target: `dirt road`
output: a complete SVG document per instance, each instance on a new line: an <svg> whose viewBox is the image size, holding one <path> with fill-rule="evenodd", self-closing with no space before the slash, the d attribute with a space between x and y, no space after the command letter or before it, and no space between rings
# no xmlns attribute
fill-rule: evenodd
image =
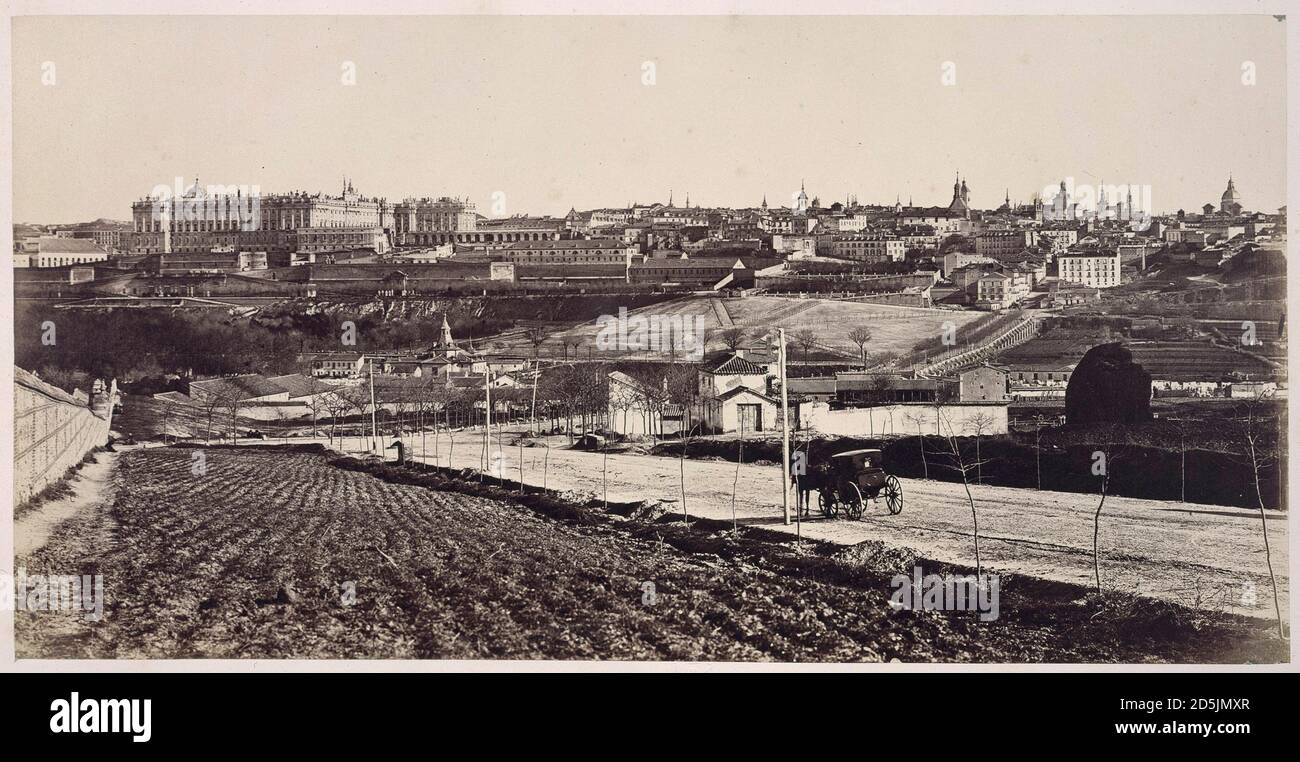
<svg viewBox="0 0 1300 762"><path fill-rule="evenodd" d="M1232 507L1153 501L1111 496L1105 501L1100 530L1102 581L1105 587L1166 599L1186 605L1270 618L1274 611L1258 513ZM861 522L815 518L785 527L782 518L778 467L690 460L685 462L686 508L694 516L728 520L732 519L732 484L736 484L735 514L737 522L847 544L873 539L917 549L923 556L952 563L975 565L970 506L960 483L903 479L904 511L892 517L882 507L870 507ZM1088 585L1093 583L1092 533L1098 496L975 485L972 490L979 516L981 561L993 569ZM682 502L677 458L610 454L604 486L612 503L659 499ZM535 446L522 451L524 482L602 497L602 454ZM1284 617L1286 613L1288 556L1285 513L1268 512L1270 546ZM481 462L482 433L457 433L453 466L478 468ZM520 479L520 449L503 447L500 467L507 479ZM425 438L426 455L421 459L419 437L407 441L417 459L434 462L434 436ZM438 465L446 465L451 447L444 433L438 440Z"/></svg>

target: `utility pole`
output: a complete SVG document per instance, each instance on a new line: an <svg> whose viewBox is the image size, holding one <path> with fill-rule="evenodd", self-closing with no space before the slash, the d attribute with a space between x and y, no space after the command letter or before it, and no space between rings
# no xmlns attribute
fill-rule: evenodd
<svg viewBox="0 0 1300 762"><path fill-rule="evenodd" d="M377 451L376 446L378 437L377 430L376 401L375 396L373 358L369 358L369 385L370 399L372 414L372 428L371 451L373 453Z"/></svg>
<svg viewBox="0 0 1300 762"><path fill-rule="evenodd" d="M783 420L782 433L782 463L781 468L783 517L785 526L790 524L789 496L790 444L786 366L786 340L784 328L778 328L780 347L779 357L780 364L781 399Z"/></svg>
<svg viewBox="0 0 1300 762"><path fill-rule="evenodd" d="M484 450L486 462L485 466L490 469L491 459L491 451L492 403L490 389L490 381L491 377L490 364L485 366L485 443Z"/></svg>
<svg viewBox="0 0 1300 762"><path fill-rule="evenodd" d="M531 413L532 422L530 430L535 436L537 432L536 421L536 409L537 389L541 371L540 366L540 362L535 360L536 364L534 371L534 375L532 392Z"/></svg>

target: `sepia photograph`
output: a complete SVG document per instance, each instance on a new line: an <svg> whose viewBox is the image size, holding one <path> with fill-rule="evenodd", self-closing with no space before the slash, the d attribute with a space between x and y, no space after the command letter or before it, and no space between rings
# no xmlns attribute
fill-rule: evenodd
<svg viewBox="0 0 1300 762"><path fill-rule="evenodd" d="M0 589L12 619L10 669L264 669L441 668L661 669L833 666L898 668L1156 665L1291 669L1287 228L1289 18L1250 2L1212 13L1000 12L755 9L528 12L428 6L307 11L12 12L9 20L11 309L10 566ZM76 693L49 718L51 734L84 726Z"/></svg>

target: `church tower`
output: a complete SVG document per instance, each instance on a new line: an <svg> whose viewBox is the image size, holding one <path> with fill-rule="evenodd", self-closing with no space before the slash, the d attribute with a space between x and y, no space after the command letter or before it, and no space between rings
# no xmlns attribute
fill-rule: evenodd
<svg viewBox="0 0 1300 762"><path fill-rule="evenodd" d="M964 181L958 175L954 183L953 190L953 197L947 210L953 213L969 219L970 215L970 209L968 200L969 196L969 190Z"/></svg>
<svg viewBox="0 0 1300 762"><path fill-rule="evenodd" d="M806 193L805 187L803 181L801 181L801 190L796 200L796 206L794 210L796 214L806 214L809 207L809 198Z"/></svg>

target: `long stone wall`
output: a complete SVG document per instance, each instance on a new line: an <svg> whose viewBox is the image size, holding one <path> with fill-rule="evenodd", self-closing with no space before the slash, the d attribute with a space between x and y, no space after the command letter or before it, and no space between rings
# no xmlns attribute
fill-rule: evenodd
<svg viewBox="0 0 1300 762"><path fill-rule="evenodd" d="M91 449L107 443L111 421L113 402L116 398L116 382L90 404L46 383L27 371L15 367L14 458L14 482L15 504L21 504L61 478L68 469L82 460Z"/></svg>
<svg viewBox="0 0 1300 762"><path fill-rule="evenodd" d="M831 411L826 403L812 402L799 404L800 428L814 431L819 434L856 437L914 436L919 434L945 436L954 434L958 436L1007 434L1008 428L1008 411L1006 403L998 402L978 403L907 403Z"/></svg>

